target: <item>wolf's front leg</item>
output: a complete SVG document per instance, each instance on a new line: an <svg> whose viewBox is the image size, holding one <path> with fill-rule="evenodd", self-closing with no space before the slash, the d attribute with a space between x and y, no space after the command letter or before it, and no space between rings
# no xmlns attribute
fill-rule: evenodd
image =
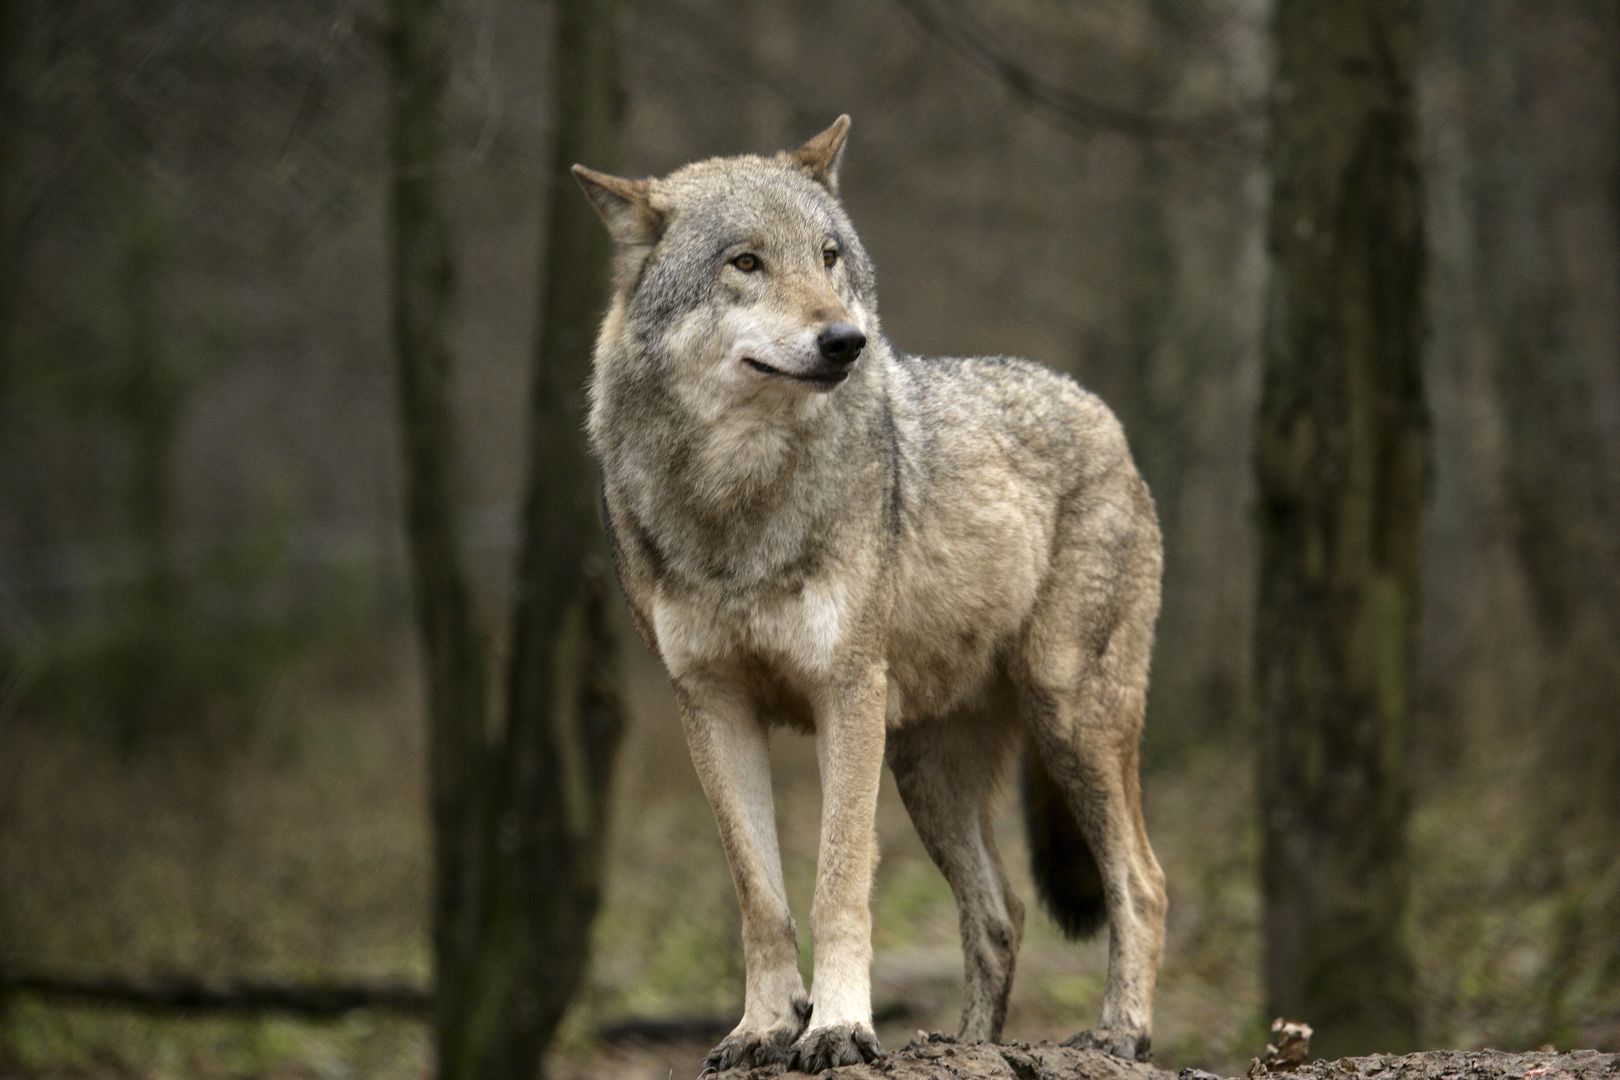
<svg viewBox="0 0 1620 1080"><path fill-rule="evenodd" d="M817 749L823 792L823 807L817 879L812 909L814 956L812 1010L809 1026L794 1048L791 1066L811 1074L833 1066L871 1061L882 1053L873 1032L870 987L871 939L870 895L876 858L875 813L884 752L884 710L886 674L881 664L862 671L827 694L817 708Z"/></svg>
<svg viewBox="0 0 1620 1080"><path fill-rule="evenodd" d="M765 732L746 697L734 686L690 681L678 688L690 754L717 821L739 901L746 968L745 1009L739 1025L708 1055L703 1073L782 1062L804 1028L809 1009L797 962L797 938L781 872Z"/></svg>

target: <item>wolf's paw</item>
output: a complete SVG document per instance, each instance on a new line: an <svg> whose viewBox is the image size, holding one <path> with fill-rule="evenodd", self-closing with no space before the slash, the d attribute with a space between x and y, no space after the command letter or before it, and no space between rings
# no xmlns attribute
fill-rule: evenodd
<svg viewBox="0 0 1620 1080"><path fill-rule="evenodd" d="M1144 1030L1133 1028L1100 1028L1082 1030L1063 1042L1062 1046L1084 1049L1096 1049L1124 1059L1145 1062L1151 1060L1151 1038Z"/></svg>
<svg viewBox="0 0 1620 1080"><path fill-rule="evenodd" d="M701 1080L734 1068L750 1068L786 1062L797 1033L789 1028L778 1028L766 1031L739 1033L728 1037L709 1052L699 1076Z"/></svg>
<svg viewBox="0 0 1620 1080"><path fill-rule="evenodd" d="M805 1033L793 1047L789 1065L790 1069L813 1074L835 1066L861 1064L872 1061L881 1056L882 1050L872 1030L863 1024L843 1024L811 1029Z"/></svg>
<svg viewBox="0 0 1620 1080"><path fill-rule="evenodd" d="M787 1062L795 1041L803 1031L811 1009L806 998L798 997L792 1002L793 1020L763 1030L733 1032L710 1052L699 1075L700 1080L734 1068L751 1068Z"/></svg>

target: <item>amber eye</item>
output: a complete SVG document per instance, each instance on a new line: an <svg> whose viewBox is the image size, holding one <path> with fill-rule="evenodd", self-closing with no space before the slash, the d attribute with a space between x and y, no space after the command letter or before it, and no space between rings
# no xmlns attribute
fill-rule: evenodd
<svg viewBox="0 0 1620 1080"><path fill-rule="evenodd" d="M761 267L759 257L751 253L743 253L732 259L731 264L740 271L747 273L753 273Z"/></svg>
<svg viewBox="0 0 1620 1080"><path fill-rule="evenodd" d="M823 256L824 266L829 269L835 266L839 258L839 251L835 248L826 248L823 252Z"/></svg>

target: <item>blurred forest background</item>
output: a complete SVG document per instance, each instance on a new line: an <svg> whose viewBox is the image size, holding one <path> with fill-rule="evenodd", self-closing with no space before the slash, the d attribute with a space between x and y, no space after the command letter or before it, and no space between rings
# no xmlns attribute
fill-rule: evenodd
<svg viewBox="0 0 1620 1080"><path fill-rule="evenodd" d="M1240 1072L1271 1019L1262 967L1265 789L1311 788L1314 763L1275 743L1255 686L1263 511L1255 469L1264 359L1288 352L1267 306L1269 264L1295 226L1275 220L1268 121L1289 26L1262 0L836 0L793 6L734 0L626 0L619 12L575 0L448 0L426 39L401 30L424 2L3 0L0 30L0 1073L29 1076L422 1076L434 1056L426 1001L438 904L428 794L437 787L412 591L408 474L391 297L416 174L397 133L428 130L457 288L443 322L458 465L439 479L456 516L468 620L491 634L483 667L525 648L501 627L524 565L595 542L535 531L531 457L578 429L529 404L533 371L563 346L583 288L593 314L607 298L599 255L573 263L561 238L598 225L564 169L574 146L617 146L590 166L646 176L710 154L786 149L851 112L843 195L879 268L886 330L908 352L1026 354L1073 374L1119 410L1159 504L1169 552L1145 753L1149 825L1171 886L1170 926L1155 1035L1158 1062ZM1414 1035L1426 1045L1620 1047L1620 5L1611 0L1421 0L1412 80L1429 473L1418 544L1422 598L1409 712L1373 748L1397 775L1402 895L1393 919L1409 956ZM549 1059L557 1076L656 1076L689 1071L737 1016L742 983L733 889L660 672L613 601L625 726L614 775L589 967ZM875 991L884 1044L955 1024L961 965L952 898L887 787L879 810ZM1105 945L1069 946L1032 911L1007 1034L1057 1039L1090 1022L1103 988ZM818 790L809 740L773 744L789 894L804 912L814 871ZM587 106L565 100L596 56L568 36L569 18L612 35L619 77ZM414 45L448 48L443 97L401 90ZM1024 897L1031 897L1011 806L1000 829ZM402 111L425 100L429 126L412 130Z"/></svg>

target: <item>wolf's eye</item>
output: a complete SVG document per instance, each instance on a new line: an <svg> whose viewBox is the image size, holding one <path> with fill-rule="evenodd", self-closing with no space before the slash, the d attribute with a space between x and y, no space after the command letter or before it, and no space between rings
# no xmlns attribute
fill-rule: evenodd
<svg viewBox="0 0 1620 1080"><path fill-rule="evenodd" d="M743 253L733 258L730 263L740 271L746 273L753 273L761 267L759 257L751 253Z"/></svg>
<svg viewBox="0 0 1620 1080"><path fill-rule="evenodd" d="M829 269L835 266L839 258L839 253L837 249L829 247L823 250L823 258L824 266Z"/></svg>

